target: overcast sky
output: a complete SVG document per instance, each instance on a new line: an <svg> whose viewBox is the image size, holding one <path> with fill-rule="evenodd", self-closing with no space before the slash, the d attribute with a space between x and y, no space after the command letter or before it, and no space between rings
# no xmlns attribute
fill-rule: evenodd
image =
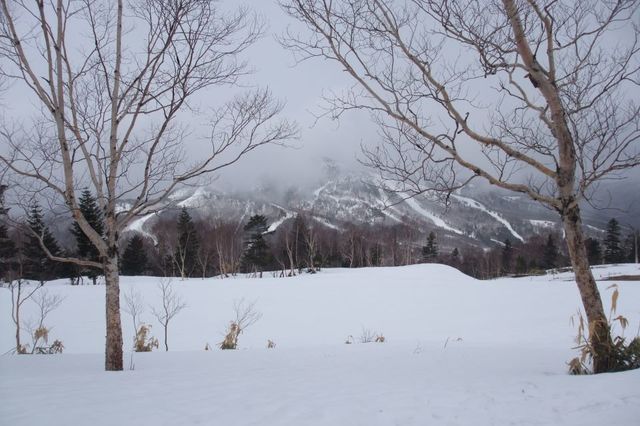
<svg viewBox="0 0 640 426"><path fill-rule="evenodd" d="M266 19L268 26L265 36L246 54L256 72L244 81L251 84L270 87L274 96L287 102L283 116L297 122L300 128L300 139L293 148L264 147L242 160L242 164L226 170L221 180L226 181L246 180L257 181L273 179L278 182L309 182L320 178L322 159L327 157L339 162L344 169L358 168L356 159L359 155L361 143L375 143L378 137L377 129L366 114L349 113L341 122L324 118L317 121L316 117L321 111L323 93L351 85L351 81L336 65L317 60L296 64L291 52L282 48L276 40L276 35L281 35L288 25L295 24L280 8L275 0L250 0L243 3ZM239 2L232 0L223 0L226 6L236 6Z"/></svg>
<svg viewBox="0 0 640 426"><path fill-rule="evenodd" d="M241 81L246 87L270 87L274 96L287 103L282 115L298 123L300 130L300 138L291 149L274 146L264 147L243 158L241 162L224 171L216 186L245 188L271 183L284 187L290 184L312 183L321 178L323 158L327 157L336 161L343 169L350 170L360 167L356 160L360 155L360 144L375 145L378 141L378 131L366 113L349 113L338 122L325 117L318 121L316 117L322 110L322 95L331 90L338 91L351 85L351 80L336 64L318 59L296 65L292 53L281 47L276 40L276 35L282 35L288 25L296 25L280 8L276 0L220 0L224 9L233 9L242 4L263 16L268 26L264 37L245 54L255 72ZM31 113L34 102L15 93L10 102L14 113L19 116L22 111ZM215 88L204 96L202 102L207 103L220 98Z"/></svg>

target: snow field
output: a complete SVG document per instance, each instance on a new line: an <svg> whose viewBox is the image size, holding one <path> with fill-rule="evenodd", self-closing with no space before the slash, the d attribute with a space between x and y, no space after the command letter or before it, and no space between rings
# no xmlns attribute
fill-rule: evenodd
<svg viewBox="0 0 640 426"><path fill-rule="evenodd" d="M104 286L70 287L64 281L47 284L49 291L65 295L65 301L47 320L53 338L60 338L65 343L65 354L58 356L0 356L0 424L185 425L195 424L282 425L527 425L536 424L559 425L636 425L640 410L640 371L584 377L567 376L565 362L576 354L571 349L575 330L569 319L581 304L570 273L541 277L477 281L443 265L415 265L410 267L333 270L293 278L174 280L173 286L189 306L170 323L169 339L170 353L125 354L125 366L135 368L119 373L103 373L104 317ZM241 336L238 351L203 351L204 345L218 343L232 315L233 302L242 298L254 302L264 317ZM618 312L631 320L627 335L634 335L640 321L640 282L619 282ZM135 287L149 304L159 304L158 277L122 277L123 294ZM2 349L13 346L8 290L0 290L0 341ZM640 273L636 264L593 269L597 277ZM357 343L363 328L384 334L386 343ZM130 317L123 313L125 347L130 349L133 333ZM141 319L153 325L153 334L161 339L162 331L147 308ZM599 283L605 303L609 307L611 281ZM268 338L276 342L276 349L265 349ZM343 344L350 334L357 344ZM32 308L27 302L24 315L28 317Z"/></svg>

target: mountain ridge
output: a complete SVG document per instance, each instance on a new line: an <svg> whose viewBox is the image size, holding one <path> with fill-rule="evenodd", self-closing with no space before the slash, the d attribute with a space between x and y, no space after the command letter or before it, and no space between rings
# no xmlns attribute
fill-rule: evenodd
<svg viewBox="0 0 640 426"><path fill-rule="evenodd" d="M399 225L410 226L425 234L436 232L440 239L455 244L461 242L486 248L493 247L508 238L514 241L523 241L531 235L550 232L561 232L559 220L553 212L524 196L498 191L480 191L472 185L452 193L447 206L437 198L421 195L411 197L383 186L378 179L369 175L351 175L333 176L309 190L290 188L283 194L278 194L272 189L258 187L252 190L228 192L209 186L186 188L174 192L157 212L145 215L135 221L128 227L129 231L138 232L157 241L151 230L153 223L161 217L174 215L184 207L196 218L213 222L222 221L246 222L251 215L262 214L268 218L269 232L276 231L280 225L302 213L315 225L343 231L349 224L390 226ZM607 219L603 216L586 215L585 222L588 233L601 236Z"/></svg>

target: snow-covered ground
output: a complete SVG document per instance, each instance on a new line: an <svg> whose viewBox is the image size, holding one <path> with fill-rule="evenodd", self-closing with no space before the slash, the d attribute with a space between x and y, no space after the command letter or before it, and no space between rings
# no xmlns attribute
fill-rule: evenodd
<svg viewBox="0 0 640 426"><path fill-rule="evenodd" d="M103 373L104 287L82 286L72 287L61 281L47 284L48 291L65 296L63 304L50 315L51 337L64 341L65 354L53 356L0 356L0 424L15 425L125 424L156 425L228 424L233 425L578 425L636 425L640 416L640 371L594 376L568 376L565 363L576 354L571 348L576 330L569 319L581 305L570 272L541 277L477 281L441 264L403 267L327 271L293 278L174 280L173 287L188 305L169 326L169 352L125 354L126 372ZM233 314L233 303L241 299L254 302L264 317L240 337L240 351L203 350L206 344L216 346ZM631 321L625 335L636 335L640 318L640 281L600 282L605 305L609 307L612 282L619 285L618 311ZM158 278L124 278L122 292L139 291L147 305L159 305ZM7 350L14 344L8 289L0 290L0 349ZM597 278L640 274L637 264L594 268ZM385 343L358 343L364 330L385 335ZM130 317L123 313L125 344L130 348L134 332ZM153 334L161 338L162 333L147 307L141 319L153 325ZM33 304L24 304L24 319L34 315ZM268 338L276 343L276 349L265 349ZM352 335L355 344L343 344Z"/></svg>

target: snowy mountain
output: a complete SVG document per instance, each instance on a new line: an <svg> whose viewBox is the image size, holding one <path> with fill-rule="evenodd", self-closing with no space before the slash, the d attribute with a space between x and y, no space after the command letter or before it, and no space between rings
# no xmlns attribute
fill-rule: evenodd
<svg viewBox="0 0 640 426"><path fill-rule="evenodd" d="M365 175L346 175L336 177L307 190L292 188L282 194L273 188L259 187L249 191L228 193L212 187L199 187L182 189L173 193L160 211L140 218L130 226L129 230L139 232L155 239L151 231L153 224L158 218L175 216L182 207L187 208L193 217L214 222L246 222L252 214L264 214L270 222L270 231L274 231L283 223L301 213L318 225L339 230L351 224L392 226L405 224L422 233L436 232L441 242L458 243L462 242L482 247L495 246L508 238L514 241L521 241L532 235L561 230L555 213L530 200L526 196L469 186L451 195L448 207L439 199L423 195L412 198L384 188L376 178ZM609 218L605 213L584 215L588 231L600 237Z"/></svg>

